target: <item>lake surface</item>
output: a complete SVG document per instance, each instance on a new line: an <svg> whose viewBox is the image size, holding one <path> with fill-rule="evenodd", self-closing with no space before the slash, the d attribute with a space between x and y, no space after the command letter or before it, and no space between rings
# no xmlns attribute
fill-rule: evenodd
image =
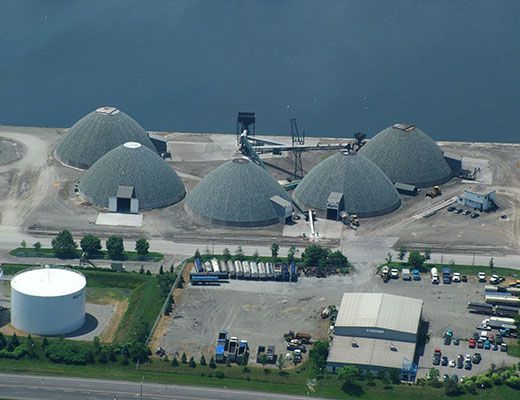
<svg viewBox="0 0 520 400"><path fill-rule="evenodd" d="M289 133L289 120L294 117L307 135L349 137L358 130L371 135L396 122L413 123L436 139L478 141L520 142L520 1L438 0L294 0L249 1L245 0L186 1L88 0L0 0L0 124L51 126L69 126L86 113L101 105L115 105L132 116L147 129L204 132L234 132L237 111L256 111L258 133Z"/></svg>

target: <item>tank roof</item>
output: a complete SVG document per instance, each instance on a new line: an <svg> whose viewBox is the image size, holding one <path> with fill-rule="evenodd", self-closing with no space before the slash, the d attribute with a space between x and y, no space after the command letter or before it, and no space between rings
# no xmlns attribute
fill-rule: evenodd
<svg viewBox="0 0 520 400"><path fill-rule="evenodd" d="M81 272L63 268L38 268L23 271L14 276L11 282L11 286L18 292L27 295L45 297L55 297L73 294L85 288L86 284L86 278Z"/></svg>

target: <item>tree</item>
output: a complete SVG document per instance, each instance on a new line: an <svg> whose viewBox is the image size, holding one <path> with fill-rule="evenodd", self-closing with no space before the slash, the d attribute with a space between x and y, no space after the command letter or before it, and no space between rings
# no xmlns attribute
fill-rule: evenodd
<svg viewBox="0 0 520 400"><path fill-rule="evenodd" d="M434 384L438 382L439 380L439 375L440 377L439 371L435 368L430 368L428 375L428 383L430 384Z"/></svg>
<svg viewBox="0 0 520 400"><path fill-rule="evenodd" d="M15 332L12 336L11 338L11 342L14 348L18 347L20 344L20 342L18 337Z"/></svg>
<svg viewBox="0 0 520 400"><path fill-rule="evenodd" d="M235 255L236 260L243 261L244 259L244 253L241 245L239 245L236 250Z"/></svg>
<svg viewBox="0 0 520 400"><path fill-rule="evenodd" d="M408 259L408 263L414 267L419 268L423 266L425 260L424 256L421 255L419 251L415 250L412 250L409 254Z"/></svg>
<svg viewBox="0 0 520 400"><path fill-rule="evenodd" d="M24 240L22 240L21 243L21 247L25 249L27 245L26 241Z"/></svg>
<svg viewBox="0 0 520 400"><path fill-rule="evenodd" d="M506 379L505 384L511 388L519 390L520 388L520 377L516 376L513 375Z"/></svg>
<svg viewBox="0 0 520 400"><path fill-rule="evenodd" d="M193 356L191 356L189 360L189 363L188 364L190 368L194 368L196 367L196 363Z"/></svg>
<svg viewBox="0 0 520 400"><path fill-rule="evenodd" d="M279 252L279 245L276 243L272 243L271 248L271 253L273 260L276 260L278 256Z"/></svg>
<svg viewBox="0 0 520 400"><path fill-rule="evenodd" d="M68 230L62 230L52 241L52 247L57 257L62 259L75 258L77 255L77 245L73 238L71 234Z"/></svg>
<svg viewBox="0 0 520 400"><path fill-rule="evenodd" d="M266 353L262 353L260 357L260 363L264 366L266 365L268 361L268 357L267 357Z"/></svg>
<svg viewBox="0 0 520 400"><path fill-rule="evenodd" d="M33 245L33 247L38 253L41 250L42 246L41 242L37 241L39 242L35 242Z"/></svg>
<svg viewBox="0 0 520 400"><path fill-rule="evenodd" d="M135 250L140 258L143 259L149 254L149 248L150 246L148 241L145 238L141 238L136 241L135 246Z"/></svg>
<svg viewBox="0 0 520 400"><path fill-rule="evenodd" d="M317 340L314 344L312 348L309 352L309 357L313 365L317 370L322 371L325 369L327 363L327 359L329 351L329 345L328 341L324 340Z"/></svg>
<svg viewBox="0 0 520 400"><path fill-rule="evenodd" d="M478 375L475 382L478 388L488 388L492 386L492 383L491 378L485 375Z"/></svg>
<svg viewBox="0 0 520 400"><path fill-rule="evenodd" d="M164 274L164 270L163 265L161 265L159 271L159 275L163 275Z"/></svg>
<svg viewBox="0 0 520 400"><path fill-rule="evenodd" d="M179 363L178 362L177 356L174 356L171 363L173 367L178 367Z"/></svg>
<svg viewBox="0 0 520 400"><path fill-rule="evenodd" d="M27 337L26 342L27 352L30 359L33 359L36 355L35 348L35 344L33 339L31 335L29 334Z"/></svg>
<svg viewBox="0 0 520 400"><path fill-rule="evenodd" d="M142 264L139 270L139 274L144 274L145 272L144 267Z"/></svg>
<svg viewBox="0 0 520 400"><path fill-rule="evenodd" d="M426 248L424 252L424 259L426 260L430 260L431 258L431 250L430 248Z"/></svg>
<svg viewBox="0 0 520 400"><path fill-rule="evenodd" d="M287 258L289 262L295 261L294 260L296 252L296 248L295 246L291 246L288 251Z"/></svg>
<svg viewBox="0 0 520 400"><path fill-rule="evenodd" d="M217 368L217 365L215 361L214 357L211 357L210 359L209 366L212 370L213 369Z"/></svg>
<svg viewBox="0 0 520 400"><path fill-rule="evenodd" d="M317 267L319 266L320 260L326 259L329 254L329 250L317 244L312 244L306 247L302 257L304 261L304 266L308 268Z"/></svg>
<svg viewBox="0 0 520 400"><path fill-rule="evenodd" d="M230 260L231 260L231 254L230 250L226 247L223 251L223 260L226 262Z"/></svg>
<svg viewBox="0 0 520 400"><path fill-rule="evenodd" d="M99 238L93 235L89 234L87 234L81 239L80 244L82 250L85 254L86 258L91 258L91 257L100 253L102 246L101 247L101 242Z"/></svg>
<svg viewBox="0 0 520 400"><path fill-rule="evenodd" d="M489 263L489 265L490 269L494 269L495 265L493 256L492 258L491 256Z"/></svg>
<svg viewBox="0 0 520 400"><path fill-rule="evenodd" d="M476 385L474 381L469 379L467 380L465 380L462 384L462 386L465 392L469 394L476 394Z"/></svg>
<svg viewBox="0 0 520 400"><path fill-rule="evenodd" d="M115 235L110 235L106 242L106 246L108 254L111 259L121 259L123 256L124 251L123 238L119 236Z"/></svg>
<svg viewBox="0 0 520 400"><path fill-rule="evenodd" d="M185 364L187 363L187 358L186 353L182 353L181 360L182 363Z"/></svg>
<svg viewBox="0 0 520 400"><path fill-rule="evenodd" d="M200 361L201 362L199 362L201 366L206 366L207 364L204 354L201 354Z"/></svg>
<svg viewBox="0 0 520 400"><path fill-rule="evenodd" d="M338 270L343 273L347 273L351 267L351 265L348 259L341 251L337 250L337 251L329 253L327 260L327 268L330 273L334 272Z"/></svg>
<svg viewBox="0 0 520 400"><path fill-rule="evenodd" d="M392 253L389 252L385 258L385 260L387 264L391 263L393 258Z"/></svg>
<svg viewBox="0 0 520 400"><path fill-rule="evenodd" d="M359 377L360 373L359 369L357 367L351 366L346 366L341 368L340 368L338 372L337 379L343 382L343 384L348 385L349 385L353 384L355 380Z"/></svg>
<svg viewBox="0 0 520 400"><path fill-rule="evenodd" d="M194 255L194 258L200 258L201 256L199 249L197 248Z"/></svg>
<svg viewBox="0 0 520 400"><path fill-rule="evenodd" d="M42 348L44 349L48 346L49 342L47 337L44 336L42 340Z"/></svg>
<svg viewBox="0 0 520 400"><path fill-rule="evenodd" d="M281 354L277 357L277 361L276 364L279 370L279 373L281 373L285 365L285 359L283 354Z"/></svg>
<svg viewBox="0 0 520 400"><path fill-rule="evenodd" d="M399 250L398 257L401 261L403 261L405 256L406 256L407 250L405 246L400 246Z"/></svg>
<svg viewBox="0 0 520 400"><path fill-rule="evenodd" d="M4 335L0 331L0 350L5 348L6 344L7 346L7 341Z"/></svg>
<svg viewBox="0 0 520 400"><path fill-rule="evenodd" d="M175 265L171 264L169 271L172 275L174 272L174 266Z"/></svg>
<svg viewBox="0 0 520 400"><path fill-rule="evenodd" d="M457 396L461 393L461 389L455 379L451 378L445 380L443 385L444 387L445 394L448 396Z"/></svg>
<svg viewBox="0 0 520 400"><path fill-rule="evenodd" d="M100 340L98 336L96 336L95 338L94 336L93 342L94 352L96 355L100 353L101 349L101 345Z"/></svg>

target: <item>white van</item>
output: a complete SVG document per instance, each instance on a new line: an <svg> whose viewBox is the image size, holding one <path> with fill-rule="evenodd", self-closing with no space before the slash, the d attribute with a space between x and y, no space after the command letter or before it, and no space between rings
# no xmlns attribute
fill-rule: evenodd
<svg viewBox="0 0 520 400"><path fill-rule="evenodd" d="M433 267L432 269L431 267L431 283L434 284L439 284L439 277L437 268Z"/></svg>

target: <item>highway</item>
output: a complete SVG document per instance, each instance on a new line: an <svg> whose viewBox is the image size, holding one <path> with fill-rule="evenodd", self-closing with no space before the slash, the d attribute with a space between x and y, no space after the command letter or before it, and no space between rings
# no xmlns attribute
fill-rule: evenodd
<svg viewBox="0 0 520 400"><path fill-rule="evenodd" d="M0 398L14 400L105 400L141 400L141 382L114 381L106 380L24 375L0 374ZM254 400L258 399L277 400L302 400L308 397L235 390L216 388L209 388L175 385L153 384L144 382L142 386L142 399L151 400Z"/></svg>

